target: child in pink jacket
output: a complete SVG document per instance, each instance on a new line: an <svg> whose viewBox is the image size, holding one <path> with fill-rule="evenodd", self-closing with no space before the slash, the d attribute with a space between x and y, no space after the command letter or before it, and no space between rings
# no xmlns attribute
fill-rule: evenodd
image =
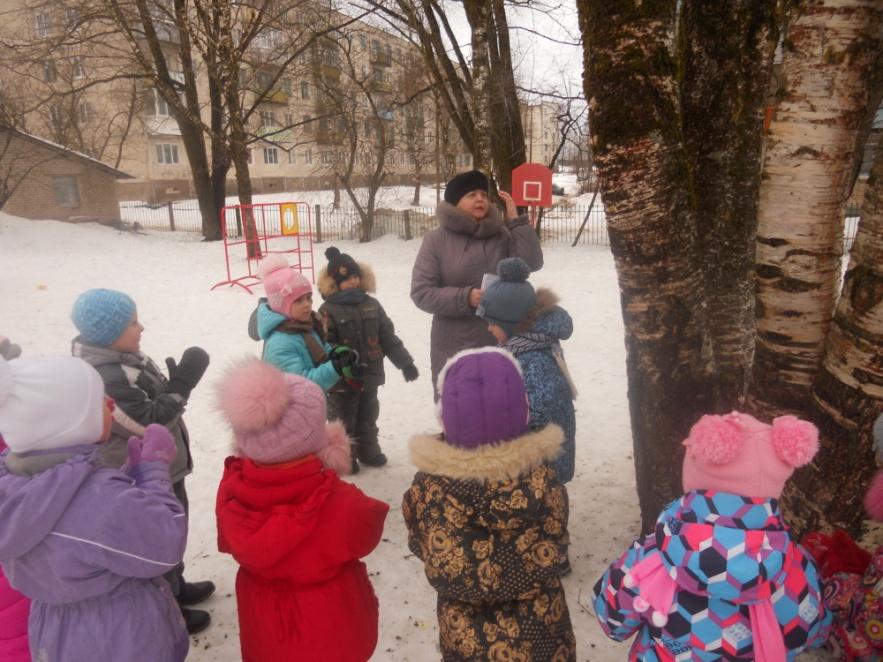
<svg viewBox="0 0 883 662"><path fill-rule="evenodd" d="M7 662L30 662L31 658L29 652L28 633L27 629L30 605L30 601L10 586L0 567L0 660ZM21 348L4 336L0 336L0 355L9 360L16 358L21 354ZM0 436L0 455L7 449L6 444Z"/></svg>

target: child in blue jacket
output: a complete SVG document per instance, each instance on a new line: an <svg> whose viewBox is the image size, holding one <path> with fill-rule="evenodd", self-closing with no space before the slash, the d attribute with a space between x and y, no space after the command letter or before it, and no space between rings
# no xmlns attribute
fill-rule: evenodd
<svg viewBox="0 0 883 662"><path fill-rule="evenodd" d="M363 372L357 352L343 346L333 347L326 342L321 321L312 309L312 285L301 273L290 266L282 255L272 254L260 261L258 272L266 291L266 301L260 302L256 312L257 333L264 342L262 358L285 372L300 375L316 383L326 392L342 378L357 381Z"/></svg>
<svg viewBox="0 0 883 662"><path fill-rule="evenodd" d="M575 467L575 411L573 402L576 392L565 362L560 342L569 338L573 330L572 317L558 305L558 296L544 287L535 291L527 281L530 271L529 266L518 257L502 259L497 266L499 280L489 285L482 295L476 314L488 322L490 331L501 346L516 357L522 368L530 406L530 427L540 429L553 422L564 430L565 438L562 454L551 463L563 484L573 479Z"/></svg>

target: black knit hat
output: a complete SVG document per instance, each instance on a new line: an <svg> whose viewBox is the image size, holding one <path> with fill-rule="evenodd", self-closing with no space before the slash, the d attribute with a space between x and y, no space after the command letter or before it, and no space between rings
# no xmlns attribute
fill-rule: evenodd
<svg viewBox="0 0 883 662"><path fill-rule="evenodd" d="M455 176L447 183L444 194L445 201L456 206L462 197L474 190L482 190L487 192L489 187L489 181L486 175L478 170L466 171Z"/></svg>
<svg viewBox="0 0 883 662"><path fill-rule="evenodd" d="M332 246L325 250L325 255L329 262L327 269L328 273L338 285L345 280L354 275L361 276L361 270L353 258L347 254L342 254L338 248Z"/></svg>

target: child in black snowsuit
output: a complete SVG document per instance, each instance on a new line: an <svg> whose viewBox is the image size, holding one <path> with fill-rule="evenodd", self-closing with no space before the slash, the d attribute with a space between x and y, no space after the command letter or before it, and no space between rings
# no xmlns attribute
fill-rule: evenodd
<svg viewBox="0 0 883 662"><path fill-rule="evenodd" d="M412 358L395 332L394 325L378 301L368 293L374 291L375 279L372 271L335 247L329 247L324 253L330 262L319 274L318 289L324 300L318 311L326 328L328 343L341 344L356 350L366 366L360 391L343 380L328 391L329 419L337 418L341 420L354 443L352 468L354 473L359 469L359 462L376 467L384 466L388 460L379 446L377 421L379 414L378 387L385 383L383 358L388 357L408 382L416 380L419 374Z"/></svg>

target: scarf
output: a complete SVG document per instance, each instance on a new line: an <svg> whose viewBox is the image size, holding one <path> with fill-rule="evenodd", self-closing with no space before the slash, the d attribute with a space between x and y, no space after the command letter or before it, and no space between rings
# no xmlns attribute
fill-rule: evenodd
<svg viewBox="0 0 883 662"><path fill-rule="evenodd" d="M367 298L367 294L363 288L352 288L350 289L341 291L337 291L327 297L326 301L329 303L341 305L359 305Z"/></svg>
<svg viewBox="0 0 883 662"><path fill-rule="evenodd" d="M571 398L576 399L578 393L564 358L563 350L558 339L547 334L535 332L524 332L509 338L503 347L516 358L525 353L537 351L550 353L554 359L566 382L571 393Z"/></svg>
<svg viewBox="0 0 883 662"><path fill-rule="evenodd" d="M278 326L276 330L290 334L302 334L307 348L310 354L311 359L316 367L325 362L328 358L327 353L317 337L322 338L324 335L324 330L321 321L315 312L311 312L311 317L309 321L299 321L292 319L287 319Z"/></svg>

